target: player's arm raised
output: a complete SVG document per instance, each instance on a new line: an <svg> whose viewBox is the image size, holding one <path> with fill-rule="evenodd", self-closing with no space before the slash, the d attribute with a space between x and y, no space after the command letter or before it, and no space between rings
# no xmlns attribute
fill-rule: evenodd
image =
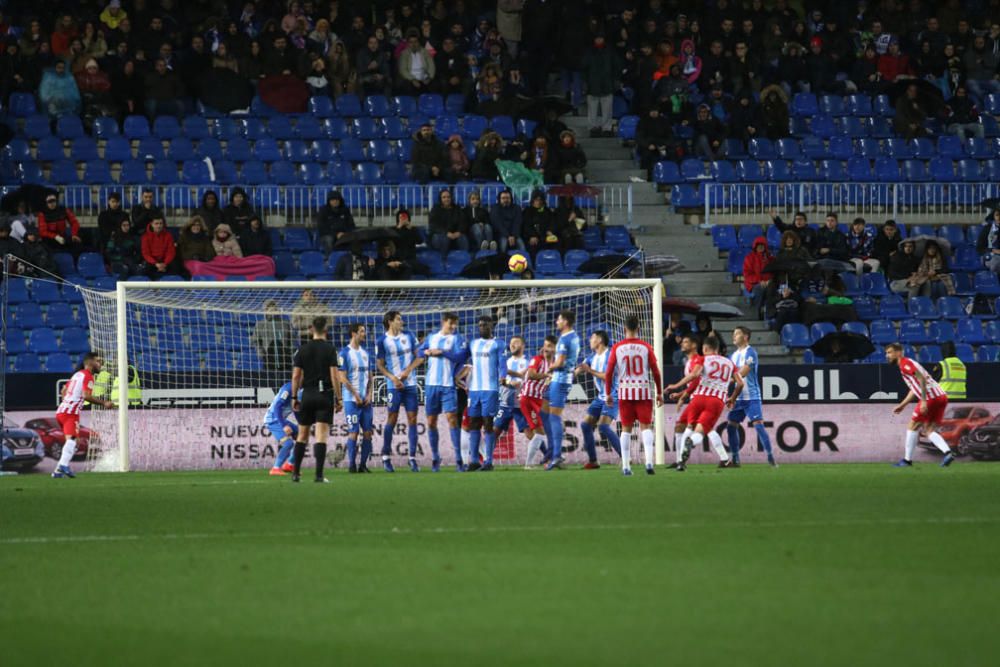
<svg viewBox="0 0 1000 667"><path fill-rule="evenodd" d="M676 390L686 386L688 384L701 376L703 365L699 365L694 367L690 373L677 382L667 386L664 391L674 392ZM679 394L672 393L669 398L676 398Z"/></svg>

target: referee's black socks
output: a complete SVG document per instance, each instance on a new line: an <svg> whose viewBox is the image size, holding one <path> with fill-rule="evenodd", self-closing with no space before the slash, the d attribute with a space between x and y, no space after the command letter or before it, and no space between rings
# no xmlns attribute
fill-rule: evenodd
<svg viewBox="0 0 1000 667"><path fill-rule="evenodd" d="M296 441L294 445L293 461L294 473L296 476L300 475L301 467L308 443Z"/></svg>
<svg viewBox="0 0 1000 667"><path fill-rule="evenodd" d="M327 443L323 442L316 442L313 446L313 452L315 460L316 470L316 478L321 480L324 476L324 467L326 459L327 449Z"/></svg>

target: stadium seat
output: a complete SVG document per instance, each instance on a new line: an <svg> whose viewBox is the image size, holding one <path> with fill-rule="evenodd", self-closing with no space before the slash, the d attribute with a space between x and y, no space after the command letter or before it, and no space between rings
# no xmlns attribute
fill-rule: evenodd
<svg viewBox="0 0 1000 667"><path fill-rule="evenodd" d="M826 157L829 153L826 145L821 137L813 136L807 136L802 139L800 143L800 147L802 155L811 159L821 159ZM732 157L728 153L727 156Z"/></svg>
<svg viewBox="0 0 1000 667"><path fill-rule="evenodd" d="M338 115L347 118L355 118L364 115L361 102L357 95L350 93L344 93L337 97L335 103L335 107Z"/></svg>
<svg viewBox="0 0 1000 667"><path fill-rule="evenodd" d="M876 158L874 165L875 175L875 179L880 182L889 183L895 183L901 180L899 164L896 159L887 157Z"/></svg>
<svg viewBox="0 0 1000 667"><path fill-rule="evenodd" d="M762 182L766 180L766 176L761 169L759 162L755 159L742 159L737 162L737 174L741 181L745 182L754 183ZM668 164L675 164L673 163L665 163Z"/></svg>
<svg viewBox="0 0 1000 667"><path fill-rule="evenodd" d="M328 132L329 127L336 125L343 128L345 137L347 133L346 124L343 119L337 118L326 119L322 125L317 118L310 116L302 116L297 119L294 129L294 137L300 139L310 141L326 138L339 138Z"/></svg>
<svg viewBox="0 0 1000 667"><path fill-rule="evenodd" d="M954 164L950 157L940 155L931 159L929 163L929 174L932 181L940 183L950 183L956 179Z"/></svg>
<svg viewBox="0 0 1000 667"><path fill-rule="evenodd" d="M932 345L925 345L918 351L917 358L918 362L925 365L940 362L942 358L941 349L938 345Z"/></svg>
<svg viewBox="0 0 1000 667"><path fill-rule="evenodd" d="M25 330L29 330L44 326L43 313L40 305L32 302L18 304L14 310L14 318L16 326Z"/></svg>
<svg viewBox="0 0 1000 667"><path fill-rule="evenodd" d="M956 345L955 351L958 358L965 363L975 363L975 355L972 346L966 343L960 343Z"/></svg>
<svg viewBox="0 0 1000 667"><path fill-rule="evenodd" d="M464 267L470 263L472 258L470 252L459 250L454 250L449 252L445 260L445 271L451 275L458 275Z"/></svg>
<svg viewBox="0 0 1000 667"><path fill-rule="evenodd" d="M780 335L782 344L788 349L802 349L807 348L811 345L811 341L809 331L803 324L789 323L782 328Z"/></svg>
<svg viewBox="0 0 1000 667"><path fill-rule="evenodd" d="M912 317L922 320L935 320L941 318L937 310L933 301L928 297L919 296L909 299L909 311Z"/></svg>
<svg viewBox="0 0 1000 667"><path fill-rule="evenodd" d="M60 351L71 354L81 354L88 351L90 347L88 334L83 328L77 327L71 327L63 329L59 345Z"/></svg>
<svg viewBox="0 0 1000 667"><path fill-rule="evenodd" d="M16 355L24 353L28 351L25 332L20 328L8 327L4 336L6 351L7 355Z"/></svg>
<svg viewBox="0 0 1000 667"><path fill-rule="evenodd" d="M912 183L926 182L931 180L931 176L928 170L926 163L922 160L914 159L908 159L903 161L902 166L902 170L903 180Z"/></svg>
<svg viewBox="0 0 1000 667"><path fill-rule="evenodd" d="M292 125L290 118L285 115L275 115L268 118L268 133L271 138L281 141L287 141L297 136Z"/></svg>
<svg viewBox="0 0 1000 667"><path fill-rule="evenodd" d="M378 164L374 162L362 162L357 165L357 171L356 178L357 182L363 185L378 185L382 180L381 171Z"/></svg>
<svg viewBox="0 0 1000 667"><path fill-rule="evenodd" d="M298 182L298 175L295 167L291 162L285 161L276 161L270 165L269 173L271 182L277 185L291 185Z"/></svg>
<svg viewBox="0 0 1000 667"><path fill-rule="evenodd" d="M961 301L957 296L944 296L939 298L937 304L939 312L942 318L949 320L959 320L968 316Z"/></svg>
<svg viewBox="0 0 1000 667"><path fill-rule="evenodd" d="M77 261L77 271L85 278L98 278L108 275L105 267L103 258L99 253L89 252L81 253Z"/></svg>
<svg viewBox="0 0 1000 667"><path fill-rule="evenodd" d="M66 157L63 141L57 137L51 136L38 139L36 150L36 156L38 160L46 162L64 160Z"/></svg>
<svg viewBox="0 0 1000 667"><path fill-rule="evenodd" d="M508 141L516 137L516 133L513 120L510 116L496 116L491 121L490 126L492 130L496 132L504 139Z"/></svg>
<svg viewBox="0 0 1000 667"><path fill-rule="evenodd" d="M14 360L14 372L19 373L38 373L42 372L43 367L40 359L38 355L34 353L24 353L16 356Z"/></svg>
<svg viewBox="0 0 1000 667"><path fill-rule="evenodd" d="M99 158L97 144L95 140L89 137L81 137L71 142L70 151L70 158L75 161L80 162L85 162L91 160L96 160Z"/></svg>
<svg viewBox="0 0 1000 667"><path fill-rule="evenodd" d="M757 160L762 161L774 159L777 155L771 140L764 138L755 138L750 140L748 146L749 154Z"/></svg>
<svg viewBox="0 0 1000 667"><path fill-rule="evenodd" d="M965 140L963 147L966 155L970 158L978 160L990 158L994 157L994 152L992 148L991 142L984 138L973 137Z"/></svg>
<svg viewBox="0 0 1000 667"><path fill-rule="evenodd" d="M153 134L159 139L168 141L176 138L181 135L182 131L181 126L176 117L170 116L160 116L155 118L152 130Z"/></svg>
<svg viewBox="0 0 1000 667"><path fill-rule="evenodd" d="M975 274L974 285L975 291L990 296L996 296L1000 295L1000 283L996 274L986 271L980 271Z"/></svg>
<svg viewBox="0 0 1000 667"><path fill-rule="evenodd" d="M861 287L865 294L878 297L885 297L892 294L885 280L884 274L876 272L874 273L863 274L861 280Z"/></svg>
<svg viewBox="0 0 1000 667"><path fill-rule="evenodd" d="M713 161L710 166L710 173L714 181L718 183L734 183L740 181L731 161L729 159Z"/></svg>
<svg viewBox="0 0 1000 667"><path fill-rule="evenodd" d="M908 344L923 344L931 341L928 335L923 322L911 319L902 321L900 325L899 334L899 341Z"/></svg>
<svg viewBox="0 0 1000 667"><path fill-rule="evenodd" d="M254 159L267 163L277 162L283 159L282 153L277 141L278 140L268 137L258 139L254 142L253 151L253 155Z"/></svg>
<svg viewBox="0 0 1000 667"><path fill-rule="evenodd" d="M851 322L847 322L842 325L841 330L846 333L851 333L867 337L869 336L868 327L864 322L856 321Z"/></svg>
<svg viewBox="0 0 1000 667"><path fill-rule="evenodd" d="M8 102L8 107L11 113L17 118L25 118L37 114L37 107L34 94L25 92L11 92Z"/></svg>
<svg viewBox="0 0 1000 667"><path fill-rule="evenodd" d="M196 153L197 157L201 159L208 158L216 162L223 159L223 152L221 142L217 139L209 137L199 141L197 146Z"/></svg>
<svg viewBox="0 0 1000 667"><path fill-rule="evenodd" d="M655 183L660 184L673 185L683 182L677 163L673 161L660 161L655 164L653 172L653 179Z"/></svg>
<svg viewBox="0 0 1000 667"><path fill-rule="evenodd" d="M981 363L989 363L1000 362L1000 345L984 345L979 347L977 354L977 361Z"/></svg>
<svg viewBox="0 0 1000 667"><path fill-rule="evenodd" d="M340 141L339 148L339 156L342 160L346 160L352 162L361 162L367 160L364 151L364 146L358 139L352 138L345 138Z"/></svg>
<svg viewBox="0 0 1000 667"><path fill-rule="evenodd" d="M864 157L855 156L847 160L846 170L849 178L852 182L865 183L873 181L873 175L870 161Z"/></svg>
<svg viewBox="0 0 1000 667"><path fill-rule="evenodd" d="M828 322L820 322L812 325L810 329L810 334L812 343L816 342L825 336L836 332L836 326Z"/></svg>
<svg viewBox="0 0 1000 667"><path fill-rule="evenodd" d="M713 241L713 245L721 251L727 252L736 249L739 245L735 227L728 225L714 225L711 230L711 234Z"/></svg>
<svg viewBox="0 0 1000 667"><path fill-rule="evenodd" d="M881 319L870 322L870 337L873 343L877 345L883 345L897 341L897 334L894 325L888 320Z"/></svg>
<svg viewBox="0 0 1000 667"><path fill-rule="evenodd" d="M59 351L58 341L54 330L49 327L40 327L32 330L29 334L29 346L32 351L38 354L50 354Z"/></svg>
<svg viewBox="0 0 1000 667"><path fill-rule="evenodd" d="M964 157L965 153L963 149L962 141L958 137L951 134L946 134L937 138L937 154L941 157L951 159L958 159Z"/></svg>
<svg viewBox="0 0 1000 667"><path fill-rule="evenodd" d="M365 141L382 138L383 134L383 124L374 118L366 117L361 117L353 119L352 128L352 133L355 138Z"/></svg>
<svg viewBox="0 0 1000 667"><path fill-rule="evenodd" d="M935 343L940 344L947 342L955 341L955 333L954 328L949 321L940 321L933 321L928 323L927 330L928 338Z"/></svg>
<svg viewBox="0 0 1000 667"><path fill-rule="evenodd" d="M792 100L791 111L795 116L804 117L812 117L819 113L819 107L817 99L815 95L811 93L796 93Z"/></svg>
<svg viewBox="0 0 1000 667"><path fill-rule="evenodd" d="M900 296L893 294L882 297L879 306L879 316L885 319L899 320L908 319L909 315L904 302Z"/></svg>
<svg viewBox="0 0 1000 667"><path fill-rule="evenodd" d="M64 186L71 185L75 185L81 182L74 162L67 160L61 160L53 163L51 167L50 180L55 184Z"/></svg>
<svg viewBox="0 0 1000 667"><path fill-rule="evenodd" d="M44 137L51 136L51 122L49 118L46 114L35 114L26 118L23 130L24 136L30 139L40 139Z"/></svg>
<svg viewBox="0 0 1000 667"><path fill-rule="evenodd" d="M971 345L979 345L993 342L988 340L983 329L982 324L978 319L968 318L960 319L956 324L956 338L959 342Z"/></svg>
<svg viewBox="0 0 1000 667"><path fill-rule="evenodd" d="M65 140L74 140L85 136L83 125L81 120L78 116L70 115L65 115L58 118L56 124L56 135Z"/></svg>
<svg viewBox="0 0 1000 667"><path fill-rule="evenodd" d="M148 121L146 117L141 115L130 115L125 118L123 126L123 132L124 136L130 139L141 139L150 136L150 129Z"/></svg>
<svg viewBox="0 0 1000 667"><path fill-rule="evenodd" d="M32 299L36 302L44 305L62 301L62 297L58 284L51 282L38 280L33 282L31 289Z"/></svg>
<svg viewBox="0 0 1000 667"><path fill-rule="evenodd" d="M9 305L17 305L15 304L30 302L32 298L28 290L26 280L19 278L11 278L5 286L6 290L6 300Z"/></svg>
<svg viewBox="0 0 1000 667"><path fill-rule="evenodd" d="M428 117L435 117L443 115L446 112L443 98L437 94L421 94L417 100L417 111L421 114Z"/></svg>
<svg viewBox="0 0 1000 667"><path fill-rule="evenodd" d="M173 161L179 163L189 160L194 159L196 155L193 142L186 137L177 137L170 141L168 147L168 158Z"/></svg>
<svg viewBox="0 0 1000 667"><path fill-rule="evenodd" d="M983 180L983 176L979 161L975 159L961 159L957 161L957 175L959 180L966 182L979 182Z"/></svg>
<svg viewBox="0 0 1000 667"><path fill-rule="evenodd" d="M86 163L84 167L84 174L83 179L86 184L93 185L105 185L113 182L112 176L109 163L104 160L93 160Z"/></svg>
<svg viewBox="0 0 1000 667"><path fill-rule="evenodd" d="M878 311L876 302L871 297L865 296L853 298L855 311L859 319L866 322L878 319Z"/></svg>
<svg viewBox="0 0 1000 667"><path fill-rule="evenodd" d="M250 142L241 137L233 137L226 140L225 153L225 159L235 162L246 162L252 159L252 154Z"/></svg>
<svg viewBox="0 0 1000 667"><path fill-rule="evenodd" d="M184 136L193 141L199 141L210 137L210 130L207 122L205 118L198 116L191 115L184 118L182 122L182 131Z"/></svg>
<svg viewBox="0 0 1000 667"><path fill-rule="evenodd" d="M383 118L394 115L394 109L388 98L383 95L370 95L365 98L364 104L365 110L370 117Z"/></svg>
<svg viewBox="0 0 1000 667"><path fill-rule="evenodd" d="M158 160L153 166L151 180L152 183L167 185L176 183L178 179L178 174L176 162L169 160Z"/></svg>
<svg viewBox="0 0 1000 667"><path fill-rule="evenodd" d="M992 343L1000 343L1000 321L996 320L985 322L984 328L987 339Z"/></svg>
<svg viewBox="0 0 1000 667"><path fill-rule="evenodd" d="M327 271L325 258L322 252L315 250L309 250L302 253L299 257L299 272L310 278L326 275Z"/></svg>
<svg viewBox="0 0 1000 667"><path fill-rule="evenodd" d="M537 255L535 259L535 269L538 274L556 274L564 272L564 267L561 256L558 250L542 250Z"/></svg>
<svg viewBox="0 0 1000 667"><path fill-rule="evenodd" d="M698 181L703 180L705 176L704 165L701 158L685 158L680 165L680 171L682 178L688 181Z"/></svg>
<svg viewBox="0 0 1000 667"><path fill-rule="evenodd" d="M309 113L319 118L329 118L335 115L334 105L330 97L325 95L310 97L308 104Z"/></svg>

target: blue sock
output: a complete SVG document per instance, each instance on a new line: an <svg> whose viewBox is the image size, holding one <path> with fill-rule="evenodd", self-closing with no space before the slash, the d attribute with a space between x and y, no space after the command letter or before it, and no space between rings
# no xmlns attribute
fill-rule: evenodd
<svg viewBox="0 0 1000 667"><path fill-rule="evenodd" d="M597 462L597 457L596 446L593 426L587 420L580 422L580 428L582 432L584 447L588 457L589 462Z"/></svg>
<svg viewBox="0 0 1000 667"><path fill-rule="evenodd" d="M492 430L488 430L485 435L486 454L485 463L488 464L493 464L493 455L495 446L496 436Z"/></svg>
<svg viewBox="0 0 1000 667"><path fill-rule="evenodd" d="M755 426L755 430L757 434L758 441L763 447L769 460L773 457L771 442L766 429L763 423L757 423Z"/></svg>
<svg viewBox="0 0 1000 667"><path fill-rule="evenodd" d="M610 444L618 455L621 456L621 452L620 439L618 434L611 424L603 424L599 426L599 431L603 437L609 440Z"/></svg>
<svg viewBox="0 0 1000 667"><path fill-rule="evenodd" d="M730 454L734 462L739 463L740 461L740 444L739 427L731 423L727 425L727 435Z"/></svg>
<svg viewBox="0 0 1000 667"><path fill-rule="evenodd" d="M428 435L432 456L432 460L436 461L440 461L439 446L439 432L437 428L428 428Z"/></svg>
<svg viewBox="0 0 1000 667"><path fill-rule="evenodd" d="M553 452L554 448L552 428L550 419L551 415L544 411L540 413L540 419L541 419L547 446L549 452Z"/></svg>
<svg viewBox="0 0 1000 667"><path fill-rule="evenodd" d="M410 424L408 427L408 448L410 458L415 458L418 444L418 433L416 424ZM436 451L436 445L432 448L435 453Z"/></svg>
<svg viewBox="0 0 1000 667"><path fill-rule="evenodd" d="M381 454L383 456L391 456L391 448L395 426L394 424L386 423L383 429L383 442Z"/></svg>
<svg viewBox="0 0 1000 667"><path fill-rule="evenodd" d="M347 443L347 454L348 462L351 467L356 467L357 449L357 442L356 438L348 438Z"/></svg>
<svg viewBox="0 0 1000 667"><path fill-rule="evenodd" d="M475 463L479 463L479 452L481 437L481 430L477 429L469 432L470 456L470 461L466 462L466 464Z"/></svg>
<svg viewBox="0 0 1000 667"><path fill-rule="evenodd" d="M361 453L361 465L367 466L369 460L373 451L372 438L367 437L362 440Z"/></svg>
<svg viewBox="0 0 1000 667"><path fill-rule="evenodd" d="M558 459L561 455L564 428L561 415L554 415L550 415L550 427L552 432L553 450L553 460Z"/></svg>
<svg viewBox="0 0 1000 667"><path fill-rule="evenodd" d="M455 455L456 464L461 463L469 464L467 462L463 462L461 454L461 430L458 426L454 428L450 428L450 433Z"/></svg>
<svg viewBox="0 0 1000 667"><path fill-rule="evenodd" d="M294 446L294 439L288 438L283 440L278 452L274 467L279 468L286 462L287 462Z"/></svg>

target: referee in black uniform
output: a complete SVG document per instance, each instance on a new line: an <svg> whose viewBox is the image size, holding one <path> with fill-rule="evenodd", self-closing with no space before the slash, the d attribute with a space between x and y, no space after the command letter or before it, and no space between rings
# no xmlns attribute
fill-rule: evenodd
<svg viewBox="0 0 1000 667"><path fill-rule="evenodd" d="M332 344L327 341L327 318L320 316L313 319L311 326L312 339L301 346L294 355L292 381L293 409L298 417L300 440L295 443L293 461L294 465L293 482L299 482L302 463L309 440L310 427L315 424L315 438L313 452L316 463L316 482L323 483L328 481L324 476L324 467L331 424L340 398L337 355ZM301 402L297 397L300 388L302 392Z"/></svg>

